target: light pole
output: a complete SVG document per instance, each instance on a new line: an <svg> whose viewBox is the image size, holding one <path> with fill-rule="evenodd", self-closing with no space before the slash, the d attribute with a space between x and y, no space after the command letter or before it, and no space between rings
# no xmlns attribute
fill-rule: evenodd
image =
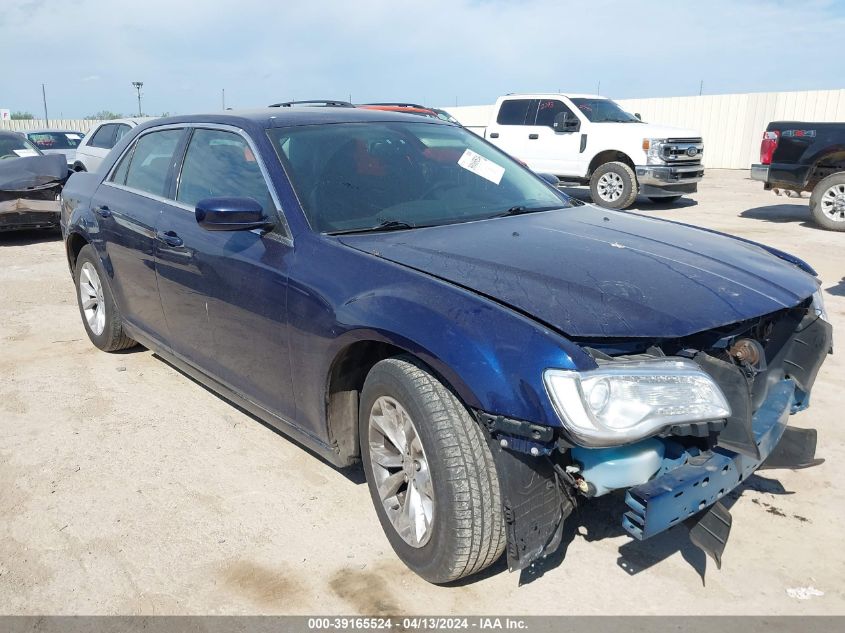
<svg viewBox="0 0 845 633"><path fill-rule="evenodd" d="M138 106L138 116L140 117L142 116L141 101L141 89L143 86L143 82L139 81L133 81L132 84L135 88L137 92Z"/></svg>

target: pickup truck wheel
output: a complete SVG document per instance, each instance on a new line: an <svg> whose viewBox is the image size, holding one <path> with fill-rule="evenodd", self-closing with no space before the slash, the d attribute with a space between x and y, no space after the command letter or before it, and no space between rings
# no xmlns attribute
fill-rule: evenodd
<svg viewBox="0 0 845 633"><path fill-rule="evenodd" d="M378 362L368 374L361 394L359 426L362 459L372 499L381 525L396 554L411 570L432 583L443 583L476 573L496 561L505 549L505 535L499 486L495 464L482 430L454 394L412 357L401 356Z"/></svg>
<svg viewBox="0 0 845 633"><path fill-rule="evenodd" d="M614 209L626 209L635 201L638 191L636 177L632 169L625 163L614 161L599 166L594 172L590 180L591 195L593 202L603 207Z"/></svg>
<svg viewBox="0 0 845 633"><path fill-rule="evenodd" d="M126 349L138 344L123 332L122 319L105 276L102 271L98 257L92 246L86 245L79 252L74 276L80 313L87 334L92 343L101 350L110 352Z"/></svg>
<svg viewBox="0 0 845 633"><path fill-rule="evenodd" d="M830 230L845 231L845 172L833 174L821 180L813 190L810 201L810 207L814 220L821 226Z"/></svg>

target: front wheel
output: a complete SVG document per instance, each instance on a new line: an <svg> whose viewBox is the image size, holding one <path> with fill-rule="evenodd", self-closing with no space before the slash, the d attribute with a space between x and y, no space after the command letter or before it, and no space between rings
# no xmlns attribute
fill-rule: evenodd
<svg viewBox="0 0 845 633"><path fill-rule="evenodd" d="M591 196L594 203L606 208L617 209L625 209L633 204L639 191L634 171L625 163L614 161L599 166L593 173L590 180L590 186Z"/></svg>
<svg viewBox="0 0 845 633"><path fill-rule="evenodd" d="M504 551L505 535L498 478L494 461L482 430L456 396L425 368L412 358L402 356L381 361L374 366L367 377L361 396L359 426L362 459L372 499L381 525L396 554L411 570L432 583L444 583L476 573L496 561Z"/></svg>
<svg viewBox="0 0 845 633"><path fill-rule="evenodd" d="M830 230L845 231L845 171L831 175L821 180L812 191L810 202L810 207L814 220L821 226Z"/></svg>

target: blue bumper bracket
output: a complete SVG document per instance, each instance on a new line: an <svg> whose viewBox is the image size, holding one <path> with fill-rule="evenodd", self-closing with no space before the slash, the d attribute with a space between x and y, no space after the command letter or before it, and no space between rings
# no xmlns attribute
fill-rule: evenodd
<svg viewBox="0 0 845 633"><path fill-rule="evenodd" d="M637 540L644 540L680 523L715 503L755 471L778 444L784 432L795 399L795 383L788 378L771 386L766 400L753 416L752 425L760 456L759 460L719 447L700 457L691 458L689 462L646 483L629 489L626 495L626 503L630 510L623 515L623 528Z"/></svg>

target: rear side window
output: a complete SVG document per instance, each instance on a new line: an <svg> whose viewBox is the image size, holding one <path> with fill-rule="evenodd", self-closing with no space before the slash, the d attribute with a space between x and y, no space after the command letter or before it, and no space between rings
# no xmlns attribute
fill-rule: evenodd
<svg viewBox="0 0 845 633"><path fill-rule="evenodd" d="M510 99L502 102L497 118L497 123L501 125L528 125L533 124L533 116L530 117L531 121L527 123L533 100L529 99Z"/></svg>
<svg viewBox="0 0 845 633"><path fill-rule="evenodd" d="M174 153L179 143L183 129L169 129L143 135L138 140L135 145L126 175L126 186L159 196L166 196L166 188L168 176ZM115 176L117 176L124 164L120 164Z"/></svg>
<svg viewBox="0 0 845 633"><path fill-rule="evenodd" d="M111 149L115 143L115 136L117 129L117 124L105 124L96 131L88 144L89 146L98 148Z"/></svg>
<svg viewBox="0 0 845 633"><path fill-rule="evenodd" d="M563 112L567 112L575 118L572 112L562 101L554 99L544 99L539 101L536 123L537 126L544 126L553 127L555 116Z"/></svg>
<svg viewBox="0 0 845 633"><path fill-rule="evenodd" d="M184 161L178 188L177 200L193 207L200 199L216 197L248 197L258 202L266 212L274 207L266 182L253 152L246 140L238 134L218 130L196 129L193 133Z"/></svg>

